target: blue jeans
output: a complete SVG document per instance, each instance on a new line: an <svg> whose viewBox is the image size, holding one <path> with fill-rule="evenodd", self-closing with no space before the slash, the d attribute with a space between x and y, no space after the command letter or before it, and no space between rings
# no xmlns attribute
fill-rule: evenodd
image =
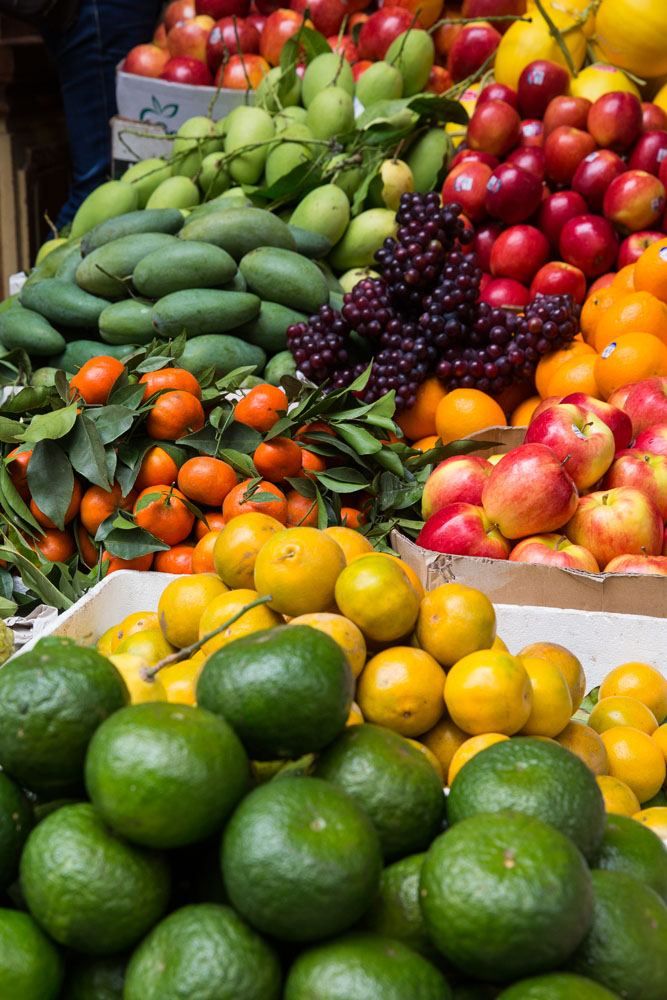
<svg viewBox="0 0 667 1000"><path fill-rule="evenodd" d="M42 33L50 53L57 65L65 111L71 153L72 183L68 198L58 216L56 224L59 229L72 219L78 207L90 191L110 177L110 141L109 120L116 113L115 90L115 66L137 44L150 41L161 7L161 0L82 0L78 14L72 25L63 31L44 26Z"/></svg>

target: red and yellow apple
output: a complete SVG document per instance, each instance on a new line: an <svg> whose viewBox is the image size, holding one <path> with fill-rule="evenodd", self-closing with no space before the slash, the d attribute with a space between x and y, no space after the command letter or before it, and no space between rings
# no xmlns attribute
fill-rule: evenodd
<svg viewBox="0 0 667 1000"><path fill-rule="evenodd" d="M514 547L509 557L511 561L552 566L562 568L572 568L594 573L598 573L600 569L597 562L591 552L587 549L570 541L565 535L557 533L548 533L523 539Z"/></svg>
<svg viewBox="0 0 667 1000"><path fill-rule="evenodd" d="M632 439L632 422L626 413L618 407L581 392L576 392L565 397L560 401L565 404L574 404L594 414L608 426L614 436L615 446L617 452L628 447Z"/></svg>
<svg viewBox="0 0 667 1000"><path fill-rule="evenodd" d="M564 532L571 541L590 550L600 566L605 566L617 556L627 554L660 555L663 542L663 523L659 512L653 501L638 490L630 487L619 487L612 489L594 492L580 498L575 512L564 528Z"/></svg>
<svg viewBox="0 0 667 1000"><path fill-rule="evenodd" d="M667 456L667 423L649 427L638 435L633 447L655 455L662 455Z"/></svg>
<svg viewBox="0 0 667 1000"><path fill-rule="evenodd" d="M643 493L653 501L660 512L662 519L667 522L667 456L652 454L635 448L623 451L617 455L604 480L604 488L612 488L624 486L631 487Z"/></svg>
<svg viewBox="0 0 667 1000"><path fill-rule="evenodd" d="M560 462L566 464L567 470L579 491L588 489L601 479L613 462L615 450L614 436L608 426L593 413L573 404L560 403L544 410L537 418L532 419L526 434L525 442L546 445L554 451Z"/></svg>
<svg viewBox="0 0 667 1000"><path fill-rule="evenodd" d="M608 401L616 405L621 405L632 421L633 431L636 436L653 425L667 423L667 376L656 376L632 384L619 390L621 397L627 388L625 399L622 403L617 402L615 398L610 397Z"/></svg>
<svg viewBox="0 0 667 1000"><path fill-rule="evenodd" d="M647 556L626 554L615 557L604 568L604 573L620 573L640 575L652 575L667 576L667 555Z"/></svg>
<svg viewBox="0 0 667 1000"><path fill-rule="evenodd" d="M439 463L428 478L425 484L422 499L422 515L425 520L448 504L459 502L480 505L483 487L492 470L492 465L484 459L474 455L469 456L452 456Z"/></svg>
<svg viewBox="0 0 667 1000"><path fill-rule="evenodd" d="M490 521L482 507L467 503L451 503L441 509L427 520L416 540L417 544L429 550L450 554L502 559L507 559L511 548L510 543L503 536L495 524Z"/></svg>

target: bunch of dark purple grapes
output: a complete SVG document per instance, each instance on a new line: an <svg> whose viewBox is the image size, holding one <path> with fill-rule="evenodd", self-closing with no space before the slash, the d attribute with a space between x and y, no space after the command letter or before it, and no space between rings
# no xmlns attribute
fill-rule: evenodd
<svg viewBox="0 0 667 1000"><path fill-rule="evenodd" d="M478 302L482 273L475 254L468 249L474 234L466 227L459 204L440 205L438 194L403 194L397 215L398 229L396 238L387 239L375 256L380 277L364 279L345 295L341 312L326 305L307 322L288 327L287 342L300 371L313 382L339 388L350 384L373 358L372 373L361 398L372 402L393 388L398 412L414 404L419 386L429 374L436 374L448 388L475 388L496 395L514 382L531 379L540 356L569 342L578 331L578 308L569 296L538 296L519 314Z"/></svg>

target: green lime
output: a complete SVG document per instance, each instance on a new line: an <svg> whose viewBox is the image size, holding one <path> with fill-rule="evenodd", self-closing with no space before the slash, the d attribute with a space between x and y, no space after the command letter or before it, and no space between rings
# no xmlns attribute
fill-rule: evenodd
<svg viewBox="0 0 667 1000"><path fill-rule="evenodd" d="M0 772L0 891L5 889L16 877L21 852L33 821L31 806L20 788L6 775Z"/></svg>
<svg viewBox="0 0 667 1000"><path fill-rule="evenodd" d="M82 958L75 961L71 969L68 964L65 984L61 1000L123 1000L124 975L127 962L126 958L111 957L109 958Z"/></svg>
<svg viewBox="0 0 667 1000"><path fill-rule="evenodd" d="M558 744L527 738L515 738L490 746L470 759L454 779L447 802L447 814L450 825L481 812L492 812L509 809L542 819L570 837L588 859L593 858L602 838L605 826L604 801L593 774L582 760Z"/></svg>
<svg viewBox="0 0 667 1000"><path fill-rule="evenodd" d="M613 814L608 814L605 833L595 861L596 868L625 872L651 888L667 903L667 848L655 832L648 827L626 816Z"/></svg>
<svg viewBox="0 0 667 1000"><path fill-rule="evenodd" d="M315 947L304 952L297 958L288 975L283 1000L450 1000L452 994L446 979L431 963L398 940L371 934L354 934Z"/></svg>
<svg viewBox="0 0 667 1000"><path fill-rule="evenodd" d="M169 868L161 856L126 843L109 831L90 804L76 804L62 807L42 821L30 834L22 855L20 869L21 885L28 907L35 918L54 940L84 953L95 955L110 955L132 946L156 923L166 908L170 889Z"/></svg>
<svg viewBox="0 0 667 1000"><path fill-rule="evenodd" d="M238 737L224 720L202 708L164 702L148 702L129 706L115 713L98 728L89 745L85 768L86 786L92 802L102 817L117 833L140 845L157 848L180 847L202 840L220 830L249 783L249 762Z"/></svg>
<svg viewBox="0 0 667 1000"><path fill-rule="evenodd" d="M35 791L58 793L79 785L83 776L83 764L88 743L97 726L112 713L127 704L128 694L124 682L114 666L94 649L77 646L72 640L50 637L38 641L32 650L10 661L0 672L0 766L21 785Z"/></svg>
<svg viewBox="0 0 667 1000"><path fill-rule="evenodd" d="M399 940L428 957L435 951L427 935L420 906L420 877L425 854L421 853L406 857L386 867L382 872L378 893L363 921L364 927L373 933Z"/></svg>
<svg viewBox="0 0 667 1000"><path fill-rule="evenodd" d="M127 970L124 1000L183 1000L190 997L199 1000L277 1000L280 996L281 970L277 957L268 944L229 907L212 904L188 905L172 913L157 925L134 952Z"/></svg>
<svg viewBox="0 0 667 1000"><path fill-rule="evenodd" d="M594 903L592 927L575 954L571 963L573 970L598 981L621 996L635 1000L665 1000L667 985L667 906L654 891L624 872L597 870L592 872Z"/></svg>
<svg viewBox="0 0 667 1000"><path fill-rule="evenodd" d="M54 1000L58 997L63 973L60 955L52 943L28 914L14 910L0 909L0 997L10 1000Z"/></svg>
<svg viewBox="0 0 667 1000"><path fill-rule="evenodd" d="M340 646L327 634L307 626L290 626L260 631L235 640L212 654L205 663L197 685L197 703L225 718L238 734L251 757L266 760L295 757L320 750L334 739L344 728L352 701L354 685L348 662Z"/></svg>
<svg viewBox="0 0 667 1000"><path fill-rule="evenodd" d="M618 996L593 980L571 973L555 972L524 980L511 986L498 995L497 1000L619 1000Z"/></svg>
<svg viewBox="0 0 667 1000"><path fill-rule="evenodd" d="M367 812L378 832L385 857L391 859L424 850L441 828L445 805L441 783L433 767L420 751L399 735L376 725L363 724L347 728L319 759L316 770L317 775L339 786Z"/></svg>
<svg viewBox="0 0 667 1000"><path fill-rule="evenodd" d="M567 960L589 929L592 913L591 877L583 857L570 840L553 827L533 817L515 812L480 814L461 821L437 839L426 854L421 877L421 905L427 931L439 950L462 971L483 981L502 982L552 969Z"/></svg>
<svg viewBox="0 0 667 1000"><path fill-rule="evenodd" d="M368 817L354 801L333 785L313 777L286 778L258 787L243 800L227 825L222 841L222 867L226 888L232 904L256 928L282 940L293 941L316 940L345 930L361 917L377 890L381 868L381 854L377 836Z"/></svg>

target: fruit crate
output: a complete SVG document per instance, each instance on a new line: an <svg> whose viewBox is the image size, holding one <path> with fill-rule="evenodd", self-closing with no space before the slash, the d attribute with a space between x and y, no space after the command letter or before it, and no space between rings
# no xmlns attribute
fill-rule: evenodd
<svg viewBox="0 0 667 1000"><path fill-rule="evenodd" d="M499 634L514 653L531 642L542 641L557 642L567 646L584 664L589 689L597 685L614 665L635 660L648 663L667 673L665 654L667 647L667 619L582 611L510 604L496 604ZM81 601L60 616L51 626L44 629L37 638L47 635L69 637L86 644L91 644L105 631L130 613L143 610L156 610L161 593L174 576L154 572L118 571L97 584ZM34 646L35 639L22 648L21 653Z"/></svg>
<svg viewBox="0 0 667 1000"><path fill-rule="evenodd" d="M507 560L446 554L425 549L395 530L391 537L392 547L418 575L423 585L429 589L446 582L455 582L474 587L484 592L494 603L568 609L578 609L583 612L602 612L614 615L643 616L659 619L667 619L667 581L666 577L625 574L596 574L578 570L511 562ZM469 435L472 439L494 442L494 446L474 452L481 457L507 452L523 442L526 428L492 427Z"/></svg>

